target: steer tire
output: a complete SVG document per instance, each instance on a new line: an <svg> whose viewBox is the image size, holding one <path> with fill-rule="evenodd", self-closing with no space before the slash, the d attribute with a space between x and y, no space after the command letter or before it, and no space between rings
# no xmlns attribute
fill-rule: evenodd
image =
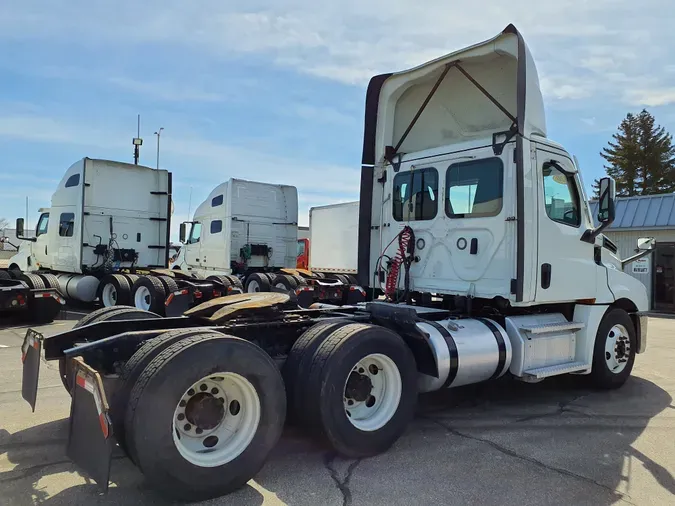
<svg viewBox="0 0 675 506"><path fill-rule="evenodd" d="M296 280L293 276L284 274L277 274L274 279L273 283L275 287L283 289L289 291L295 291L298 285Z"/></svg>
<svg viewBox="0 0 675 506"><path fill-rule="evenodd" d="M417 399L417 369L413 354L399 335L383 327L366 324L350 324L333 331L315 352L306 381L305 396L306 411L304 421L308 428L326 438L338 453L349 458L364 458L386 451L403 433L413 417ZM354 372L353 370L361 360L374 355L383 356L392 364L400 379L383 389L382 393L401 391L397 402L389 403L393 411L389 417L367 429L357 428L348 416L345 402L347 381ZM385 375L384 370L376 368L377 373Z"/></svg>
<svg viewBox="0 0 675 506"><path fill-rule="evenodd" d="M45 289L46 287L44 282L42 278L35 274L31 274L23 273L17 278L26 283L30 289Z"/></svg>
<svg viewBox="0 0 675 506"><path fill-rule="evenodd" d="M282 373L286 389L287 403L287 419L292 424L297 424L302 418L305 409L304 402L304 391L306 387L305 383L314 354L324 341L331 335L333 331L352 322L347 319L340 319L336 318L315 324L305 331L294 343L283 366Z"/></svg>
<svg viewBox="0 0 675 506"><path fill-rule="evenodd" d="M131 390L147 365L162 351L179 340L198 334L210 333L219 337L223 334L213 331L195 330L189 329L178 329L166 332L144 342L141 345L124 365L119 376L119 387L114 391L111 401L111 408L110 412L113 425L113 432L119 445L132 461L136 462L134 457L127 448L124 423L126 408Z"/></svg>
<svg viewBox="0 0 675 506"><path fill-rule="evenodd" d="M267 353L252 343L232 336L199 334L176 342L157 355L144 369L131 391L125 419L126 444L150 484L168 498L193 502L225 495L245 485L261 468L282 433L286 407L283 381L276 365ZM179 401L191 386L202 379L219 372L225 374L233 373L246 380L252 386L259 401L259 420L250 441L239 453L223 463L213 463L211 467L192 463L177 449L180 442L176 430L174 418ZM232 401L224 416L246 415L252 405L243 404L240 411L232 414ZM212 452L219 451L217 445Z"/></svg>
<svg viewBox="0 0 675 506"><path fill-rule="evenodd" d="M11 280L12 278L12 277L9 272L4 270L0 270L0 279L7 280Z"/></svg>
<svg viewBox="0 0 675 506"><path fill-rule="evenodd" d="M119 273L105 276L100 282L97 295L101 304L105 307L113 307L128 306L131 302L131 287L127 278ZM117 298L112 302L116 302L113 304L107 304L106 297L104 296L108 285L111 285L115 292Z"/></svg>
<svg viewBox="0 0 675 506"><path fill-rule="evenodd" d="M73 327L74 329L98 322L128 319L153 318L160 318L157 314L145 311L129 306L113 306L101 308L88 314L78 321ZM68 392L71 393L73 384L72 381L72 368L65 357L59 360L59 370L61 381Z"/></svg>
<svg viewBox="0 0 675 506"><path fill-rule="evenodd" d="M594 347L592 370L589 379L594 387L601 389L613 389L618 388L624 384L630 376L636 356L637 346L636 332L632 321L627 312L622 309L616 308L610 308L601 320L596 336ZM618 373L611 370L605 358L606 351L605 348L607 341L611 339L610 335L612 328L617 325L623 326L627 332L630 349L625 367Z"/></svg>
<svg viewBox="0 0 675 506"><path fill-rule="evenodd" d="M165 302L167 295L164 285L156 276L141 276L134 284L132 288L131 298L133 305L139 309L146 310L146 309L139 304L148 304L148 310L163 316L165 313ZM142 302L140 300L139 290L143 288L147 289L149 300Z"/></svg>
<svg viewBox="0 0 675 506"><path fill-rule="evenodd" d="M271 285L269 277L263 273L251 273L246 279L245 292L250 293L256 293L250 291L254 288L252 288L253 282L257 283L258 288L259 288L258 292L269 292Z"/></svg>

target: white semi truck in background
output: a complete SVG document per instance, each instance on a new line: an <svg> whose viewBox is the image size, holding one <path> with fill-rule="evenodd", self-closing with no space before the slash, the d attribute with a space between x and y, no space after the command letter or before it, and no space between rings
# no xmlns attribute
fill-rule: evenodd
<svg viewBox="0 0 675 506"><path fill-rule="evenodd" d="M387 300L311 309L299 308L286 293L249 293L217 299L194 307L179 318L164 318L129 307L124 320L103 310L92 313L74 329L47 338L29 329L24 344L24 397L35 407L41 350L47 360L68 360L74 371L68 455L102 486L107 488L113 444L118 443L142 471L150 485L166 496L194 501L222 495L242 486L260 470L281 434L287 417L346 456L360 459L386 450L399 438L414 415L418 394L495 379L507 375L528 383L564 374L584 375L596 388L619 388L629 378L637 354L646 351L648 298L644 285L621 270L625 264L651 251L653 239L638 240L640 253L622 261L606 244L601 231L614 220L614 183L609 177L600 180L599 227L594 226L576 163L564 148L547 138L543 102L535 64L521 34L511 24L496 37L408 70L372 77L367 92L358 224L357 275L363 287L381 291Z"/></svg>
<svg viewBox="0 0 675 506"><path fill-rule="evenodd" d="M296 187L243 180L233 178L217 186L197 208L192 221L181 223L180 239L183 244L172 269L196 274L201 277L234 276L242 280L243 291L248 293L269 292L273 287L296 292L312 301L350 303L362 301L365 295L353 277L342 274L356 274L356 256L358 220L358 211L340 215L337 219L313 224L310 212L311 258L327 260L311 264L308 269L298 269L298 237L298 196ZM346 269L336 269L330 266L338 253L335 248L351 253L350 264ZM339 233L343 228L352 232L347 237ZM350 209L359 208L357 202L350 204Z"/></svg>
<svg viewBox="0 0 675 506"><path fill-rule="evenodd" d="M167 171L113 161L84 158L67 169L51 198L51 208L41 209L33 237L26 234L22 217L17 220L16 233L21 242L18 253L9 259L8 274L21 279L32 287L44 284L47 288L58 289L67 298L90 303L99 297L103 305L129 304L133 299L135 286L140 278L133 272L167 268L168 263L170 224L172 210L171 191L171 174Z"/></svg>
<svg viewBox="0 0 675 506"><path fill-rule="evenodd" d="M17 222L17 237L22 240L19 250L9 261L3 276L17 278L32 288L58 289L66 298L86 302L98 300L105 307L130 305L160 314L178 314L196 303L243 289L250 291L270 291L272 287L298 292L304 304L309 304L320 296L328 300L342 302L362 300L362 290L354 288L354 282L329 278L320 280L307 271L297 271L297 192L296 187L234 180L219 185L196 211L189 238L185 239L185 224L181 225L181 240L185 243L169 271L170 233L172 209L171 172L126 163L85 158L70 166L52 196L51 209L41 209L34 236L26 237L21 217Z"/></svg>

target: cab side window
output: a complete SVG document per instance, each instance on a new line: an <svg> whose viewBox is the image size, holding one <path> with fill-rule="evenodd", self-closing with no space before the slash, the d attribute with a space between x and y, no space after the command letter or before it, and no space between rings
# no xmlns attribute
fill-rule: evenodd
<svg viewBox="0 0 675 506"><path fill-rule="evenodd" d="M393 183L394 190L392 213L395 221L409 221L430 220L436 217L438 206L438 171L434 168L426 168L396 174Z"/></svg>
<svg viewBox="0 0 675 506"><path fill-rule="evenodd" d="M570 226L579 227L581 219L579 195L573 175L564 173L553 164L548 163L542 168L543 178L544 204L548 217L554 221Z"/></svg>
<svg viewBox="0 0 675 506"><path fill-rule="evenodd" d="M65 185L66 188L78 186L80 181L80 174L75 174L71 176L70 176L66 182Z"/></svg>
<svg viewBox="0 0 675 506"><path fill-rule="evenodd" d="M192 226L189 239L188 240L187 244L191 244L198 243L200 239L202 224L198 222L194 222Z"/></svg>
<svg viewBox="0 0 675 506"><path fill-rule="evenodd" d="M75 216L74 213L61 213L59 221L59 236L64 237L73 237Z"/></svg>
<svg viewBox="0 0 675 506"><path fill-rule="evenodd" d="M38 223L36 227L36 237L47 233L48 229L49 217L49 213L43 213L40 217Z"/></svg>

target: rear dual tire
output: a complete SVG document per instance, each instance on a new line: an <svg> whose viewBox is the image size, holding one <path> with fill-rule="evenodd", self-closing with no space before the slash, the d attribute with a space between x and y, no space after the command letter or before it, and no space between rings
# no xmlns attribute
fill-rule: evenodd
<svg viewBox="0 0 675 506"><path fill-rule="evenodd" d="M126 443L147 480L166 496L189 501L204 500L229 493L242 486L258 472L281 435L285 417L286 405L283 382L274 361L259 347L247 341L224 335L199 334L180 340L162 351L143 370L131 392L125 418Z"/></svg>
<svg viewBox="0 0 675 506"><path fill-rule="evenodd" d="M105 307L92 312L88 314L78 321L72 328L75 329L91 324L104 321L125 320L125 319L134 320L144 318L159 318L160 316L150 312L139 310L137 308L126 306L114 306L112 307ZM73 385L72 376L73 370L65 357L59 360L59 374L62 382L66 390L71 394Z"/></svg>
<svg viewBox="0 0 675 506"><path fill-rule="evenodd" d="M385 451L400 437L413 417L417 398L417 370L414 358L409 348L397 334L379 326L353 323L345 325L339 321L333 329L315 330L314 336L320 342L306 346L307 356L289 364L285 372L286 377L295 377L290 393L294 418L308 429L327 440L339 454L352 458L368 457ZM304 379L298 389L298 378Z"/></svg>

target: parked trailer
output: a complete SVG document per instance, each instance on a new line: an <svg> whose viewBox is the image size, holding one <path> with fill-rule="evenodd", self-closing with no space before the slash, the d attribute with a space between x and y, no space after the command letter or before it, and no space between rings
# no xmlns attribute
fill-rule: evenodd
<svg viewBox="0 0 675 506"><path fill-rule="evenodd" d="M172 268L201 276L236 276L241 279L243 292L268 292L272 287L295 292L305 307L313 302L354 303L365 300L365 292L357 283L355 278L339 275L330 270L298 268L298 204L297 189L293 186L272 184L236 179L231 179L216 187L196 210L192 221L181 224L180 239L184 244ZM357 238L354 232L351 242L343 247L355 250ZM358 217L354 214L351 226L356 231Z"/></svg>
<svg viewBox="0 0 675 506"><path fill-rule="evenodd" d="M412 419L418 394L498 378L506 374L528 383L567 373L583 375L598 388L618 388L629 378L636 356L646 350L648 298L643 284L623 272L623 266L653 250L653 239L639 240L640 253L622 261L603 245L602 230L614 220L614 183L609 177L600 180L599 227L594 227L576 167L564 148L546 139L543 103L533 59L519 32L511 25L495 38L406 71L372 78L368 91L359 213L358 275L365 287L382 287L387 300L303 310L290 293L247 293L214 299L187 310L182 317L165 318L134 308L104 308L87 316L72 330L46 338L29 329L25 341L23 396L35 407L41 349L47 360L67 361L72 395L68 455L102 486L107 487L113 444L118 443L155 489L175 499L198 500L225 494L245 484L260 469L278 439L286 418L327 441L341 455L357 458L378 454L395 442Z"/></svg>
<svg viewBox="0 0 675 506"><path fill-rule="evenodd" d="M171 172L142 166L112 161L83 158L67 170L52 196L51 208L41 209L34 237L25 237L23 218L17 219L16 236L22 240L18 253L11 258L4 275L23 281L32 289L46 288L58 291L64 298L86 302L99 301L105 307L130 304L164 315L166 304L178 296L190 304L238 291L241 282L235 277L214 275L206 279L167 270L171 246L169 240L172 205Z"/></svg>

